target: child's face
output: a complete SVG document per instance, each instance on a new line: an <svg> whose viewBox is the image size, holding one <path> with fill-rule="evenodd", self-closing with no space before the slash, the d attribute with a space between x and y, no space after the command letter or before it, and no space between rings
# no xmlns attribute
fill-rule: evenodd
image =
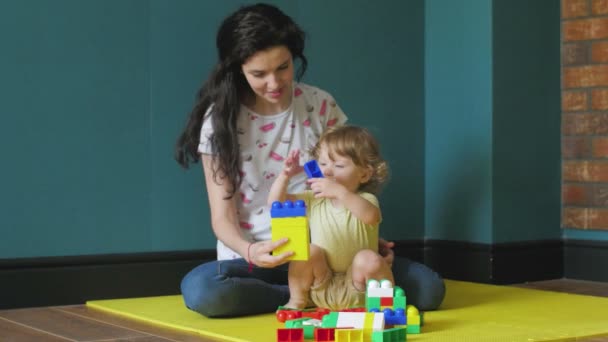
<svg viewBox="0 0 608 342"><path fill-rule="evenodd" d="M361 184L365 183L371 178L371 169L367 168L363 168L355 165L350 157L338 155L337 153L332 153L333 161L330 157L330 151L326 145L320 146L318 162L320 168L325 178L333 179L338 183L346 187L349 191L354 192L358 190Z"/></svg>

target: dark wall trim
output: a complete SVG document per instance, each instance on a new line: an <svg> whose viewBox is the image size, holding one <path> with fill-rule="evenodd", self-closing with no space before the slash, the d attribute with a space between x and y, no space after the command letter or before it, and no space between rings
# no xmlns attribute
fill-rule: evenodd
<svg viewBox="0 0 608 342"><path fill-rule="evenodd" d="M162 252L150 253L79 256L18 259L0 259L0 309L77 304L83 304L88 300L166 295L179 293L180 280L189 270L202 263L216 258L215 250L209 251Z"/></svg>
<svg viewBox="0 0 608 342"><path fill-rule="evenodd" d="M144 253L15 259L0 259L0 309L76 304L82 304L88 300L180 294L179 285L183 276L191 269L202 263L216 258L215 250ZM395 240L394 254L425 263L440 273L444 278L495 284L508 284L550 279L567 278L608 282L608 242L576 240L546 240L493 244L484 244L461 241L430 240Z"/></svg>
<svg viewBox="0 0 608 342"><path fill-rule="evenodd" d="M565 246L564 250L565 258L564 274L566 278L587 280L594 281L608 282L608 241L600 241L582 240L566 239L564 242Z"/></svg>
<svg viewBox="0 0 608 342"><path fill-rule="evenodd" d="M440 273L445 278L493 284L509 284L540 280L563 278L563 244L561 240L543 240L493 244L494 245L461 241L430 240L424 241L424 263Z"/></svg>

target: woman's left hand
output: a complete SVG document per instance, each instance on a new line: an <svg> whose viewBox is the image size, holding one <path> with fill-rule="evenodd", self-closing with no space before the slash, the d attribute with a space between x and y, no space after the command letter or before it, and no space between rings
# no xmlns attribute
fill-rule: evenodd
<svg viewBox="0 0 608 342"><path fill-rule="evenodd" d="M388 241L382 238L379 238L378 243L378 251L379 253L391 268L394 260L394 252L392 248L394 247L395 243L391 241Z"/></svg>

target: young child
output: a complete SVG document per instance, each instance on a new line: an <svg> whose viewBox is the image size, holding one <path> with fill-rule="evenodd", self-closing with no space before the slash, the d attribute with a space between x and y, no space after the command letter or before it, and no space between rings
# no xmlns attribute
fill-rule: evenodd
<svg viewBox="0 0 608 342"><path fill-rule="evenodd" d="M300 310L312 303L317 306L334 310L364 306L366 283L369 278L394 280L391 268L378 252L379 224L382 218L376 194L388 176L388 166L381 156L378 143L366 129L354 126L342 126L326 130L310 154L316 159L324 177L308 179L310 190L297 194L286 194L290 178L302 171L299 161L299 151L293 150L285 160L284 168L270 189L269 202L303 199L306 203L311 235L310 258L306 261L294 261L290 263L288 276L290 295L290 301L284 306Z"/></svg>

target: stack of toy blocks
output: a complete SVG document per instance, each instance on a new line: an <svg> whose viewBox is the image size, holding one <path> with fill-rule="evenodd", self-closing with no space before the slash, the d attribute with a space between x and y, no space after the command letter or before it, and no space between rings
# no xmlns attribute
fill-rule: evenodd
<svg viewBox="0 0 608 342"><path fill-rule="evenodd" d="M405 312L406 308L406 298L403 290L399 287L394 288L391 282L385 279L380 281L373 279L368 280L366 296L366 310L372 312L383 312L385 316L385 323L388 325L406 325L407 323Z"/></svg>
<svg viewBox="0 0 608 342"><path fill-rule="evenodd" d="M293 251L294 253L290 260L309 260L310 232L306 215L306 206L304 201L300 200L294 202L290 201L286 201L283 203L276 201L272 204L271 211L271 228L272 242L286 237L290 239L288 242L274 250L272 254L279 254L288 251Z"/></svg>

